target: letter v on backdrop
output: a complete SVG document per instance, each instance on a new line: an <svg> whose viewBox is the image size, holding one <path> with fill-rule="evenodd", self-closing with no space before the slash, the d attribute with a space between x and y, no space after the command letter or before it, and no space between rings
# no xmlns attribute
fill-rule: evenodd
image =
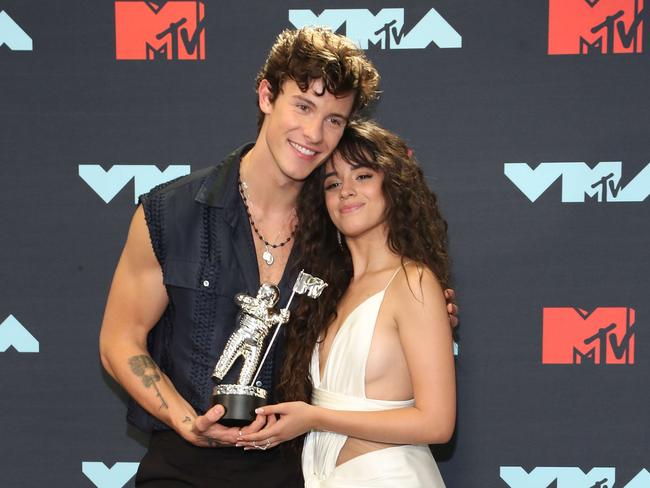
<svg viewBox="0 0 650 488"><path fill-rule="evenodd" d="M0 13L0 47L6 45L11 51L33 51L33 43L32 38L6 13L3 9Z"/></svg>
<svg viewBox="0 0 650 488"><path fill-rule="evenodd" d="M182 176L189 174L191 170L190 165L169 165L163 172L155 165L114 165L108 170L104 170L100 164L80 164L79 169L79 176L108 204L130 181L134 179L134 203L138 203L138 197L156 186Z"/></svg>

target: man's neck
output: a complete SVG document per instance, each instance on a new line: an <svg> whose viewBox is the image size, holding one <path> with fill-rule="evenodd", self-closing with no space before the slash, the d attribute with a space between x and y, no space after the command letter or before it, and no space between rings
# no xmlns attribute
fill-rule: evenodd
<svg viewBox="0 0 650 488"><path fill-rule="evenodd" d="M276 163L259 139L256 143L242 159L240 170L240 179L247 185L247 190L257 209L265 214L281 213L285 214L295 207L297 198L303 183L289 178L280 171Z"/></svg>

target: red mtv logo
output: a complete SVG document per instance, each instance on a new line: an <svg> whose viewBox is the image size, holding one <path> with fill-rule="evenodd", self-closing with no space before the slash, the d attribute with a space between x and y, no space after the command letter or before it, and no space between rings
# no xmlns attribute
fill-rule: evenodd
<svg viewBox="0 0 650 488"><path fill-rule="evenodd" d="M129 60L155 60L159 59L178 60L205 60L205 15L203 3L197 0L183 0L169 1L163 0L149 1L117 0L115 4L116 30L116 59Z"/></svg>
<svg viewBox="0 0 650 488"><path fill-rule="evenodd" d="M645 15L644 7L644 0L549 0L549 27L548 54L631 53L642 53L642 22Z"/></svg>
<svg viewBox="0 0 650 488"><path fill-rule="evenodd" d="M543 309L543 339L542 364L634 364L635 326L635 310L627 307L599 307L590 313L582 309L569 307Z"/></svg>

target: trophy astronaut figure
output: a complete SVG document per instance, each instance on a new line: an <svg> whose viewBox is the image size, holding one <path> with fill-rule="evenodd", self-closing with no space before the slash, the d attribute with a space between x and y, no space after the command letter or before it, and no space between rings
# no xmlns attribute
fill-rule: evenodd
<svg viewBox="0 0 650 488"><path fill-rule="evenodd" d="M260 287L255 298L243 293L236 295L235 302L241 308L238 327L231 335L214 369L213 378L219 381L223 379L236 360L241 356L244 361L237 383L239 385L250 385L252 381L261 355L263 351L263 343L268 333L274 326L286 323L289 319L289 311L284 309L277 313L272 310L279 299L279 290L275 285L264 283Z"/></svg>
<svg viewBox="0 0 650 488"><path fill-rule="evenodd" d="M306 294L312 298L317 298L327 284L318 278L301 271L293 288L293 292L284 309L277 312L273 310L279 299L280 291L275 285L266 283L261 285L255 298L243 293L236 295L235 302L241 309L237 319L237 327L228 340L216 365L212 377L215 385L212 394L212 403L223 405L225 412L220 421L225 426L242 426L247 425L256 418L255 409L267 404L268 391L253 384L258 376L282 325L289 321L289 308L294 295ZM221 383L240 356L244 361L236 384L225 384ZM277 325L273 336L264 350L265 337Z"/></svg>

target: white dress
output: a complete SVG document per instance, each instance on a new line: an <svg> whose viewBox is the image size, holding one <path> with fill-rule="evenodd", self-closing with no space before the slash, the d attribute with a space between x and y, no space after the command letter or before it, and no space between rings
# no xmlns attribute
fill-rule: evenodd
<svg viewBox="0 0 650 488"><path fill-rule="evenodd" d="M444 488L445 486L435 461L427 445L401 445L368 452L336 466L339 453L347 439L346 435L331 432L311 431L305 438L302 456L303 474L306 488L398 487L403 488ZM370 297L357 306L346 318L333 340L323 374L320 379L319 346L315 347L311 360L310 371L314 386L311 404L335 410L362 411L376 411L414 406L414 400L392 401L370 399L365 396L365 370L378 313L388 286L397 273L399 268L383 290Z"/></svg>

